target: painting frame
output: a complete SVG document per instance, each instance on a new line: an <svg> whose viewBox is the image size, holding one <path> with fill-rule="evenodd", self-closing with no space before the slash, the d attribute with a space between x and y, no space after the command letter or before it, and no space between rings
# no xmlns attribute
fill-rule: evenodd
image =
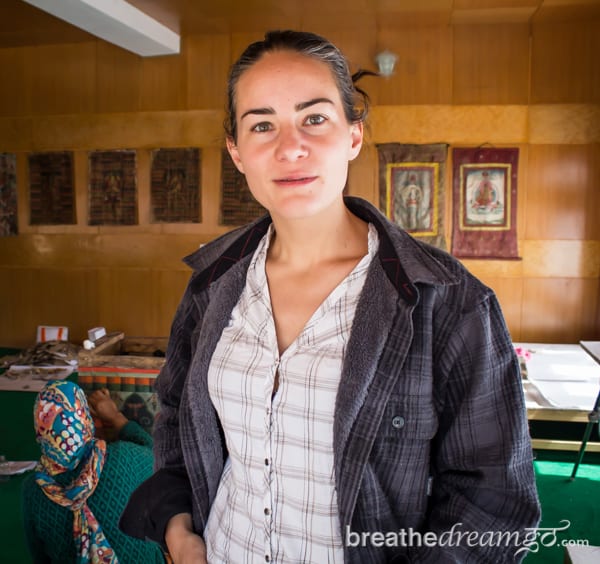
<svg viewBox="0 0 600 564"><path fill-rule="evenodd" d="M50 151L46 152L33 152L28 154L29 196L29 222L31 226L41 226L72 225L76 224L74 164L74 153L70 151Z"/></svg>
<svg viewBox="0 0 600 564"><path fill-rule="evenodd" d="M15 153L8 153L0 152L0 237L14 236L18 235L18 203L17 180L17 159Z"/></svg>
<svg viewBox="0 0 600 564"><path fill-rule="evenodd" d="M500 147L457 147L452 150L453 176L453 223L451 253L458 258L475 259L519 260L517 236L517 194L519 151L518 147Z"/></svg>
<svg viewBox="0 0 600 564"><path fill-rule="evenodd" d="M120 149L118 150L104 150L90 151L88 155L89 177L89 201L88 224L94 226L129 226L138 224L137 177L137 152L133 149Z"/></svg>
<svg viewBox="0 0 600 564"><path fill-rule="evenodd" d="M440 162L393 162L386 165L385 215L389 219L400 226L415 237L435 237L439 235L438 220L440 169Z"/></svg>
<svg viewBox="0 0 600 564"><path fill-rule="evenodd" d="M197 147L188 147L184 148L161 148L153 150L151 154L151 164L150 181L151 223L202 223L202 216L200 187L201 169L201 150Z"/></svg>
<svg viewBox="0 0 600 564"><path fill-rule="evenodd" d="M418 144L402 143L384 143L376 145L378 160L379 198L379 209L386 217L416 239L446 251L445 204L446 166L448 151L448 144L444 143ZM394 201L395 192L407 194L411 189L421 196L420 202L402 202L402 198L398 198ZM413 174L419 188L408 188L408 181ZM425 216L428 220L423 223ZM410 222L411 213L413 218Z"/></svg>

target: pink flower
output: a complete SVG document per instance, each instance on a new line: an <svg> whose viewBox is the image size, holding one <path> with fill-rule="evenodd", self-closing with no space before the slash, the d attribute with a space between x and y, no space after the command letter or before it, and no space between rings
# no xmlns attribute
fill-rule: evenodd
<svg viewBox="0 0 600 564"><path fill-rule="evenodd" d="M530 360L531 356L531 352L527 349L519 346L515 347L515 351L520 361L521 360L526 361Z"/></svg>

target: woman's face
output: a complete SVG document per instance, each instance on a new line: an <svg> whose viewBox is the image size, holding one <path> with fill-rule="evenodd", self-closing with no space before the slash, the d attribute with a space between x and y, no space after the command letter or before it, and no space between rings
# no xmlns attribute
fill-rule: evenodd
<svg viewBox="0 0 600 564"><path fill-rule="evenodd" d="M244 174L253 195L274 217L296 219L313 216L329 207L335 200L340 199L347 177L348 162L357 156L362 145L363 133L362 124L349 124L344 113L338 89L328 66L323 62L289 51L281 51L266 54L240 77L236 89L236 118L238 133L237 143L228 142L228 149L237 168Z"/></svg>

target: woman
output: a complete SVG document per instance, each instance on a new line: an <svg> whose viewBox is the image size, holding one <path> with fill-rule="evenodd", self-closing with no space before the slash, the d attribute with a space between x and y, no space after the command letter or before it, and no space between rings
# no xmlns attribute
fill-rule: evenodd
<svg viewBox="0 0 600 564"><path fill-rule="evenodd" d="M350 562L364 564L418 559L424 562L515 562L516 542L505 546L403 547L402 532L441 534L458 524L466 531L523 531L538 523L539 512L518 364L495 296L447 254L415 241L362 199L342 197L350 161L360 153L367 98L355 87L342 54L325 39L307 32L269 32L263 41L250 45L230 70L226 146L237 168L243 173L254 196L269 212L269 216L221 237L186 259L194 272L173 323L166 364L157 382L162 411L155 433L156 474L133 495L121 522L126 531L165 543L174 562Z"/></svg>
<svg viewBox="0 0 600 564"><path fill-rule="evenodd" d="M53 381L38 393L34 407L34 426L42 454L35 473L26 478L23 485L23 508L26 539L34 563L50 563L65 564L70 562L137 563L165 562L158 544L132 539L118 529L118 519L131 493L152 471L152 439L137 423L127 420L118 410L107 390L95 390L90 397L91 412L119 436L119 441L109 444L94 437L95 427L85 394L78 385L70 381Z"/></svg>

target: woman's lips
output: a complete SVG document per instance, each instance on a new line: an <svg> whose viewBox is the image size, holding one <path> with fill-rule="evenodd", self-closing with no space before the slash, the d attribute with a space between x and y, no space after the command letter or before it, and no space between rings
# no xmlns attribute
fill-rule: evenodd
<svg viewBox="0 0 600 564"><path fill-rule="evenodd" d="M278 178L274 180L275 184L286 187L297 186L303 186L311 183L316 180L317 176L294 176L292 177Z"/></svg>

